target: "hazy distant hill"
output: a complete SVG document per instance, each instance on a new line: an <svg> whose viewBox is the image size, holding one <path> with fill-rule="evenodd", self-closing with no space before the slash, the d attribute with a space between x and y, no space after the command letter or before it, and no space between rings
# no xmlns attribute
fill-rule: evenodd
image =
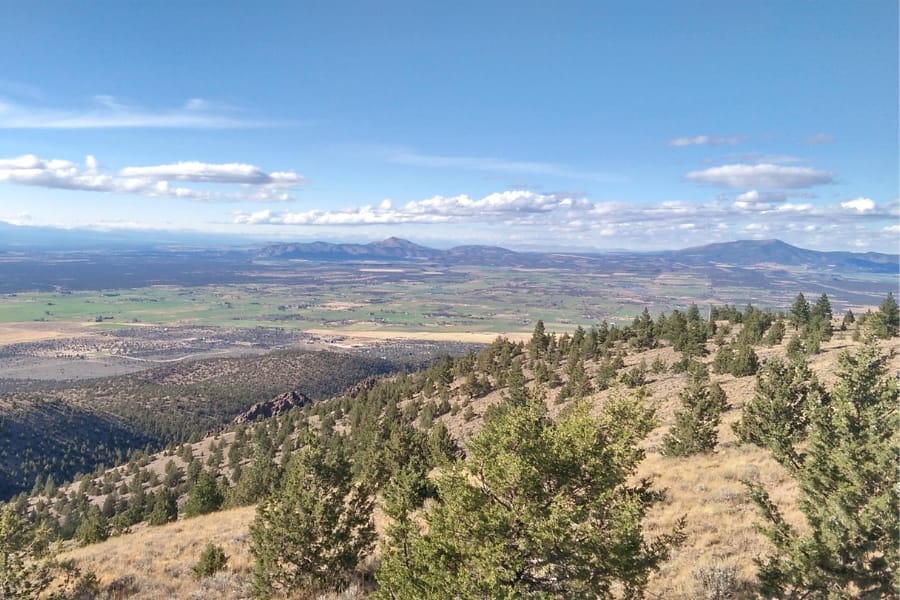
<svg viewBox="0 0 900 600"><path fill-rule="evenodd" d="M675 251L667 254L677 260L694 264L701 263L725 263L738 266L749 266L768 263L789 266L802 266L846 272L897 272L900 256L872 252L862 253L840 252L822 252L799 248L778 240L768 240L754 241L744 240L732 242L712 244Z"/></svg>
<svg viewBox="0 0 900 600"><path fill-rule="evenodd" d="M640 262L662 268L672 265L702 266L725 264L742 267L771 264L789 267L801 267L847 273L861 272L884 273L897 272L900 267L900 256L878 253L823 252L799 248L778 240L742 241L719 243L673 251L644 253L638 252L620 252L604 254L515 252L501 247L476 245L455 247L448 250L436 250L393 237L380 242L365 244L336 244L323 242L303 243L280 243L267 246L258 253L261 258L343 261L386 260L429 261L450 264L477 264L487 266L539 266L552 267L602 264L607 266Z"/></svg>
<svg viewBox="0 0 900 600"><path fill-rule="evenodd" d="M343 261L350 260L370 260L379 259L410 260L435 259L440 257L443 253L439 250L429 248L395 237L390 237L385 240L366 244L357 244L351 243L339 244L324 242L298 243L286 243L269 245L260 251L259 256L265 258L270 258Z"/></svg>

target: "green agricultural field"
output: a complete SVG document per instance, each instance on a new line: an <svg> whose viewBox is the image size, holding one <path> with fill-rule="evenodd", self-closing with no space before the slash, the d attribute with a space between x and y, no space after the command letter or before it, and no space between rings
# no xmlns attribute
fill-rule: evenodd
<svg viewBox="0 0 900 600"><path fill-rule="evenodd" d="M136 289L8 294L0 299L0 323L37 321L75 323L102 323L104 327L146 324L169 326L186 325L248 328L271 327L343 331L512 333L530 331L539 318L557 332L606 319L612 322L631 319L647 306L654 314L691 303L734 302L759 291L739 289L715 289L703 274L680 273L677 277L655 277L640 273L583 273L562 269L515 269L459 267L439 272L416 269L375 269L356 266L337 266L332 270L317 269L307 282L284 284L227 284L190 287L156 286ZM772 304L783 304L773 293Z"/></svg>

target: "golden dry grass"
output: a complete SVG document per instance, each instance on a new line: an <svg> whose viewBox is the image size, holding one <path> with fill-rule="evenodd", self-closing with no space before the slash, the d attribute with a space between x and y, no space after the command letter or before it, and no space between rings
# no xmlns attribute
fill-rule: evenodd
<svg viewBox="0 0 900 600"><path fill-rule="evenodd" d="M7 323L0 325L0 345L5 345L39 341L79 335L83 335L85 329L79 325L64 323L49 323L28 322L24 323Z"/></svg>
<svg viewBox="0 0 900 600"><path fill-rule="evenodd" d="M658 409L659 426L645 440L646 457L637 476L652 478L657 488L666 489L667 499L653 510L645 523L648 537L671 531L681 517L685 518L686 541L650 580L648 598L691 599L701 597L703 591L696 575L700 568L715 568L728 575L734 597L749 597L755 574L754 558L765 556L771 547L756 527L761 522L742 481L760 481L791 524L802 530L805 521L796 504L798 489L793 479L761 448L738 444L730 425L739 419L741 407L754 396L755 377L712 376L727 393L729 405L719 430L719 444L713 453L683 458L664 457L659 452L662 439L672 423L686 376L669 373L650 376L649 388ZM62 558L70 558L84 568L95 570L103 584L133 575L139 591L135 598L246 598L251 564L249 552L249 525L253 518L253 508L241 508L154 528L144 528L97 545L68 551ZM829 388L834 382L838 354L852 345L848 334L837 333L810 362L812 367ZM196 562L204 545L210 541L222 545L230 559L225 572L198 582L192 579L190 569ZM494 392L470 403L478 417L466 422L461 411L441 417L453 434L464 439L480 429L481 417L490 405L500 401L501 393ZM630 368L644 359L649 365L657 356L670 365L678 357L669 347L628 356L625 368ZM892 354L891 371L900 371L900 341L896 337L882 346ZM756 349L761 359L783 354L784 347ZM597 411L611 392L605 391L592 396ZM209 439L195 446L196 455L208 454ZM560 411L552 392L547 401L552 413ZM384 531L384 516L377 514L379 533ZM153 467L158 470L168 458L157 460Z"/></svg>
<svg viewBox="0 0 900 600"><path fill-rule="evenodd" d="M254 518L255 507L243 507L184 520L158 527L142 527L129 534L111 538L105 542L63 552L60 558L64 560L72 559L81 569L94 571L104 589L114 582L132 581L138 593L130 597L136 600L166 600L176 598L212 598L233 599L249 597L252 560L249 550L249 525ZM221 546L228 558L225 570L199 581L195 580L191 569L197 562L203 549L209 542Z"/></svg>

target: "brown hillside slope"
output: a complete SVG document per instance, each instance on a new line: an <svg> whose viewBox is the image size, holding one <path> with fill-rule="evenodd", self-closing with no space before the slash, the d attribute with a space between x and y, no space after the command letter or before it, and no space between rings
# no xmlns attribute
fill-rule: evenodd
<svg viewBox="0 0 900 600"><path fill-rule="evenodd" d="M649 375L651 396L658 404L659 425L646 440L647 457L640 467L640 476L652 476L657 487L667 489L668 499L648 517L647 535L670 531L680 517L685 516L687 540L652 579L647 593L650 598L699 598L710 592L711 581L718 581L737 597L748 597L755 574L754 559L769 552L768 542L754 529L760 518L748 498L742 480L756 480L763 483L790 523L802 527L803 517L796 506L797 488L791 477L762 449L737 443L730 425L740 418L741 407L754 396L755 377L711 376L727 393L729 405L719 429L719 444L713 453L683 458L664 457L658 452L663 437L672 424L679 393L687 378L667 372L661 375ZM253 518L253 508L243 508L177 522L160 528L138 528L135 532L88 547L72 550L61 556L97 573L104 587L117 580L134 581L135 599L166 598L248 598L250 585L249 524ZM848 333L838 332L811 361L812 367L829 388L833 385L836 361L840 352L854 346ZM224 572L200 581L194 581L190 570L208 541L222 545L230 559ZM470 403L477 417L466 421L461 412L441 416L453 434L465 438L479 429L486 407L500 400L500 392L493 392ZM658 357L671 364L677 356L669 347L627 356L626 370L644 360L649 364ZM885 351L893 352L892 371L900 371L900 341L896 337L883 345ZM761 359L785 353L783 346L772 348L756 347ZM597 408L607 399L609 390L592 396ZM552 395L547 399L552 411L559 411ZM197 453L202 455L201 449L209 440L197 445ZM344 596L363 595L357 589Z"/></svg>

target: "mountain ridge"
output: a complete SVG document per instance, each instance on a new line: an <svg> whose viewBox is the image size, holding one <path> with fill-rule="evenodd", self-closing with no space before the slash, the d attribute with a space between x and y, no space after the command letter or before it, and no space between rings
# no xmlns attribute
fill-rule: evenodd
<svg viewBox="0 0 900 600"><path fill-rule="evenodd" d="M888 273L900 270L900 255L873 252L857 253L842 251L820 251L801 248L776 239L768 240L740 240L729 242L721 242L670 251L597 253L575 252L518 252L497 246L483 245L462 245L443 250L434 249L399 238L392 237L367 244L318 242L276 243L265 246L256 254L261 259L302 259L314 261L340 261L391 260L417 262L431 261L447 264L478 264L488 266L557 266L568 261L619 262L626 260L644 260L661 262L660 267L676 263L696 266L718 264L746 267L758 265L775 265L813 268L846 272L867 272Z"/></svg>

